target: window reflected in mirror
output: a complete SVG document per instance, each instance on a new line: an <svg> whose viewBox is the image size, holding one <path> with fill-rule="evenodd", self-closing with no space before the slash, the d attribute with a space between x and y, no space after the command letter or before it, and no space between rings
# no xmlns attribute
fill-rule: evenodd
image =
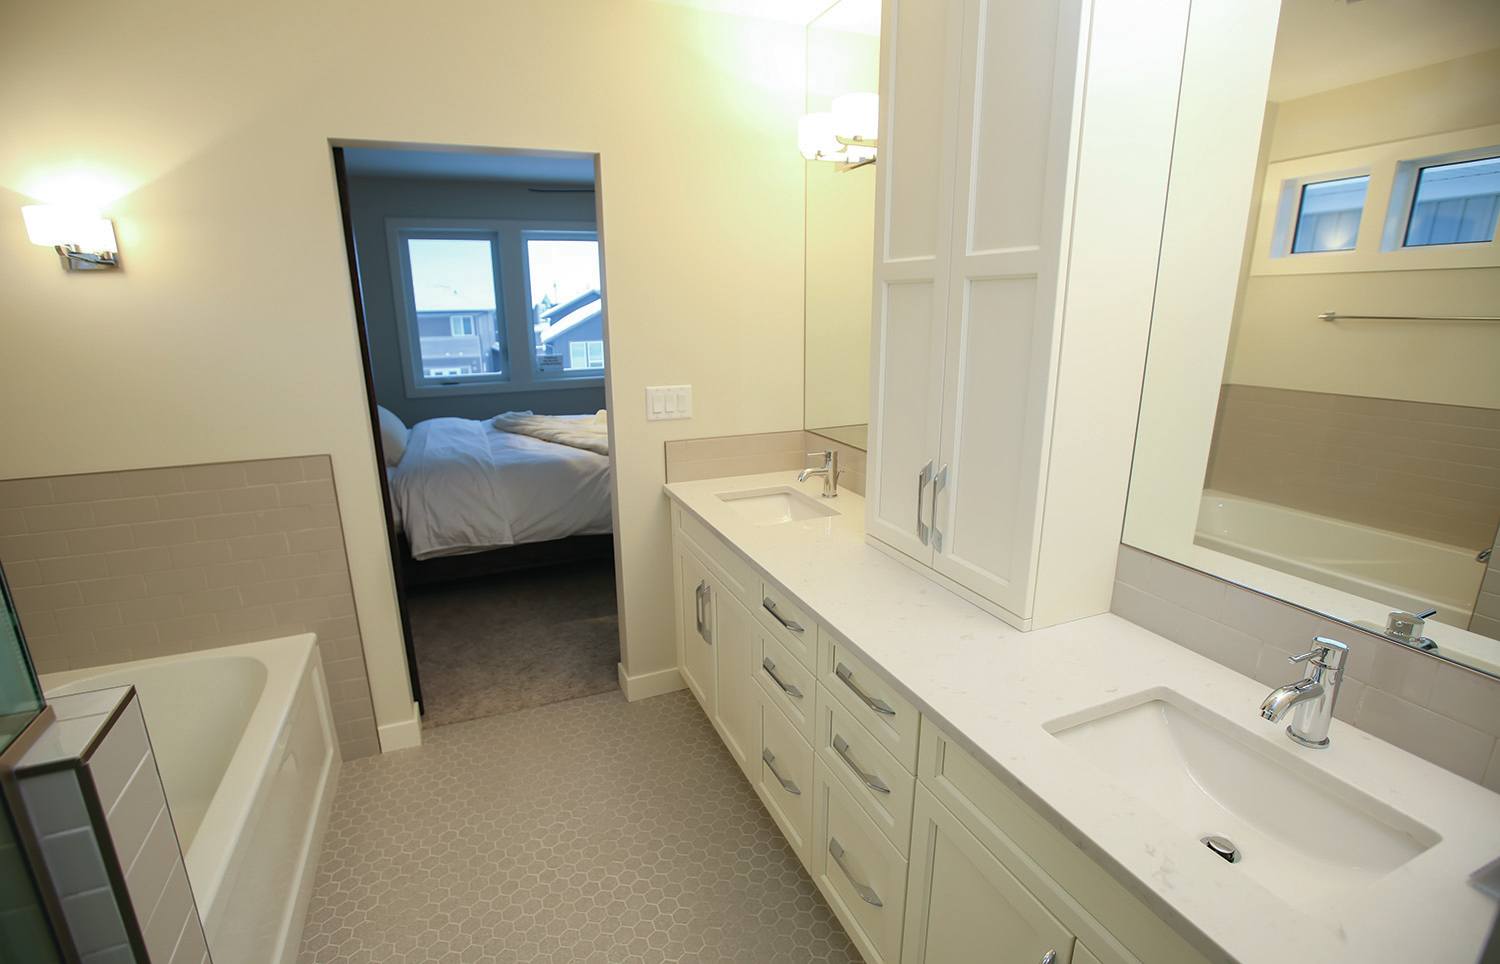
<svg viewBox="0 0 1500 964"><path fill-rule="evenodd" d="M1500 675L1500 564L1495 558L1500 502L1500 256L1495 240L1500 194L1500 4L1457 4L1449 17L1429 17L1419 4L1293 4L1283 4L1258 138L1240 137L1236 155L1184 171L1174 159L1173 194L1243 199L1193 224L1170 202L1125 539L1128 543L1486 672ZM1173 255L1174 236L1222 246L1218 254L1202 243ZM1236 279L1228 271L1231 244L1240 268ZM1191 288L1198 294L1178 304L1173 293Z"/></svg>

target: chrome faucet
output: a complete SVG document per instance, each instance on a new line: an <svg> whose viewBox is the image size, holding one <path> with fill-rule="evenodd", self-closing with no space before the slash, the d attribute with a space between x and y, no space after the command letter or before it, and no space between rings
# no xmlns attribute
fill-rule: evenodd
<svg viewBox="0 0 1500 964"><path fill-rule="evenodd" d="M1307 664L1301 680L1278 687L1269 694L1261 705L1261 717L1272 722L1280 722L1289 711L1294 711L1292 721L1286 728L1288 736L1296 743L1315 749L1329 746L1328 734L1348 652L1347 644L1318 635L1310 652L1288 658L1290 662Z"/></svg>
<svg viewBox="0 0 1500 964"><path fill-rule="evenodd" d="M818 452L807 453L811 456L823 458L823 463L821 467L804 468L797 477L797 482L804 482L809 478L815 476L823 476L823 489L821 494L823 498L835 498L837 494L837 480L839 473L837 451L829 449Z"/></svg>
<svg viewBox="0 0 1500 964"><path fill-rule="evenodd" d="M1388 639L1426 651L1437 650L1437 643L1424 635L1425 621L1438 613L1438 609L1430 608L1418 613L1412 613L1404 611L1392 611L1388 616L1384 634Z"/></svg>

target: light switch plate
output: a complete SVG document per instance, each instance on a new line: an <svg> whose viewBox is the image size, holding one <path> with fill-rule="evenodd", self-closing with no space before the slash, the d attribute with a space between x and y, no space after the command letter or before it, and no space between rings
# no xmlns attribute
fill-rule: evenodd
<svg viewBox="0 0 1500 964"><path fill-rule="evenodd" d="M672 385L670 386L648 386L646 390L646 411L648 420L667 420L691 418L693 409L692 385Z"/></svg>

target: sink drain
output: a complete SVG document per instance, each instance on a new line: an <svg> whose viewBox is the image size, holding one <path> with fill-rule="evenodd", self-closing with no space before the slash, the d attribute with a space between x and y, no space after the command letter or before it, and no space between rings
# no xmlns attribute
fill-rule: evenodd
<svg viewBox="0 0 1500 964"><path fill-rule="evenodd" d="M1229 838L1219 835L1211 835L1202 836L1201 841L1210 851L1224 860L1231 863L1236 863L1240 861L1242 856L1240 850Z"/></svg>

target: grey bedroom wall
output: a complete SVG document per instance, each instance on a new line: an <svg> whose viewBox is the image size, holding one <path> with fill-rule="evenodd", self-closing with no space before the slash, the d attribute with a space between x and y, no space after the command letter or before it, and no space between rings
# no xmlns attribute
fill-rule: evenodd
<svg viewBox="0 0 1500 964"><path fill-rule="evenodd" d="M594 195L582 193L537 193L522 185L493 181L471 181L389 177L350 177L349 184L350 203L361 276L376 396L382 405L399 415L408 425L429 418L445 416L486 418L508 410L530 410L546 414L589 414L605 406L603 386L524 392L502 392L433 398L407 398L402 377L398 325L385 223L386 219L416 217L509 219L526 218L594 221Z"/></svg>

